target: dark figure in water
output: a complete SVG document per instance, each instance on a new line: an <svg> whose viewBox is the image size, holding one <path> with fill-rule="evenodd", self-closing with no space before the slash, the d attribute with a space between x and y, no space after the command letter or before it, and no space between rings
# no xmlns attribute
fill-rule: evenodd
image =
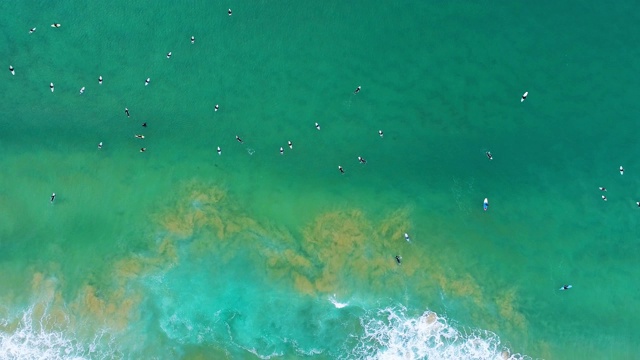
<svg viewBox="0 0 640 360"><path fill-rule="evenodd" d="M358 159L360 163L365 164L366 164L366 160L363 158L359 156Z"/></svg>
<svg viewBox="0 0 640 360"><path fill-rule="evenodd" d="M340 166L338 166L338 168L342 175L343 174L345 173L344 169Z"/></svg>
<svg viewBox="0 0 640 360"><path fill-rule="evenodd" d="M491 152L487 151L486 154L487 158L490 160L494 159L493 158Z"/></svg>
<svg viewBox="0 0 640 360"><path fill-rule="evenodd" d="M358 94L360 92L361 88L361 86L359 86L355 89L354 94Z"/></svg>
<svg viewBox="0 0 640 360"><path fill-rule="evenodd" d="M50 200L51 203L53 203L55 199L56 195L55 193L52 193Z"/></svg>
<svg viewBox="0 0 640 360"><path fill-rule="evenodd" d="M145 121L142 125L142 127L147 127L147 123Z"/></svg>
<svg viewBox="0 0 640 360"><path fill-rule="evenodd" d="M397 263L397 264L401 264L401 259L402 259L398 254L397 256L396 254L395 259Z"/></svg>
<svg viewBox="0 0 640 360"><path fill-rule="evenodd" d="M128 108L124 108L126 109L124 110L126 115L129 117L130 117L130 114Z"/></svg>
<svg viewBox="0 0 640 360"><path fill-rule="evenodd" d="M240 143L242 144L243 142L243 140L238 136L236 136L236 140Z"/></svg>

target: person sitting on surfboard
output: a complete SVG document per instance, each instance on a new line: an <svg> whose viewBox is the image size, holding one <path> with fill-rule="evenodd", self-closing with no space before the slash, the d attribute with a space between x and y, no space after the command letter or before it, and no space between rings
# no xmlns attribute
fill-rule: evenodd
<svg viewBox="0 0 640 360"><path fill-rule="evenodd" d="M559 289L561 290L567 290L572 288L572 285L565 285L561 288Z"/></svg>

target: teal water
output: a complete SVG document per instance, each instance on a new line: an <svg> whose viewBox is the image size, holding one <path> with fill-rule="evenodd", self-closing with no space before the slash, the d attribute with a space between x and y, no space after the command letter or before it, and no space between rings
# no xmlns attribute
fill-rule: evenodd
<svg viewBox="0 0 640 360"><path fill-rule="evenodd" d="M371 359L636 358L640 295L637 285L639 175L636 85L640 79L638 14L633 2L560 4L550 2L495 4L396 1L392 3L259 1L246 3L115 1L106 3L42 2L0 3L0 52L5 68L0 80L0 110L0 359L45 358L199 359L264 358ZM602 202L598 186L606 186L608 202ZM491 201L488 212L481 211L485 196ZM569 282L574 288L563 292L557 288Z"/></svg>

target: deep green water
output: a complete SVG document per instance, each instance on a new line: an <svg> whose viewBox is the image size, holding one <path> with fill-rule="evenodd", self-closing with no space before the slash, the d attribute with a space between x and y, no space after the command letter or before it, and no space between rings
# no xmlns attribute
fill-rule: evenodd
<svg viewBox="0 0 640 360"><path fill-rule="evenodd" d="M640 173L637 86L640 79L640 17L634 2L484 2L257 1L241 3L126 1L105 2L34 1L0 2L0 55L4 69L0 76L0 266L0 359L44 358L203 359L242 358L457 359L462 358L633 359L638 352L640 291L638 285ZM608 202L602 202L598 186L606 186ZM484 197L490 198L489 211L481 211ZM564 284L573 284L571 291L557 291Z"/></svg>

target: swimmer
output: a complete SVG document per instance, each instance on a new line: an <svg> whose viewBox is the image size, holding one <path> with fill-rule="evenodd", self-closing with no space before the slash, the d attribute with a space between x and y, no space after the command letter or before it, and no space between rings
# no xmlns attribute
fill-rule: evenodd
<svg viewBox="0 0 640 360"><path fill-rule="evenodd" d="M240 143L241 143L242 145L243 141L240 137L236 135L236 140Z"/></svg>
<svg viewBox="0 0 640 360"><path fill-rule="evenodd" d="M15 75L15 72L13 66L11 66L10 64L9 69L12 75Z"/></svg>
<svg viewBox="0 0 640 360"><path fill-rule="evenodd" d="M619 169L621 175L625 174L624 173L624 170L623 166L620 166Z"/></svg>
<svg viewBox="0 0 640 360"><path fill-rule="evenodd" d="M140 149L140 152L145 152L146 150L146 148L144 147Z"/></svg>
<svg viewBox="0 0 640 360"><path fill-rule="evenodd" d="M405 232L404 237L407 242L410 242L410 238L407 232L406 234Z"/></svg>
<svg viewBox="0 0 640 360"><path fill-rule="evenodd" d="M232 16L232 10L230 9L228 9L228 15L231 16Z"/></svg>
<svg viewBox="0 0 640 360"><path fill-rule="evenodd" d="M217 111L219 110L219 106L217 103L214 108L214 111L218 112Z"/></svg>
<svg viewBox="0 0 640 360"><path fill-rule="evenodd" d="M383 138L384 134L382 130L379 130L378 132L380 137Z"/></svg>
<svg viewBox="0 0 640 360"><path fill-rule="evenodd" d="M99 142L98 147L98 149L102 149L103 143L104 142Z"/></svg>
<svg viewBox="0 0 640 360"><path fill-rule="evenodd" d="M526 92L522 95L521 102L525 101L526 97L527 99L528 93L529 92Z"/></svg>
<svg viewBox="0 0 640 360"><path fill-rule="evenodd" d="M320 130L320 126L316 121L315 126L317 130Z"/></svg>
<svg viewBox="0 0 640 360"><path fill-rule="evenodd" d="M50 83L50 86L51 92L54 92L54 84L52 83Z"/></svg>
<svg viewBox="0 0 640 360"><path fill-rule="evenodd" d="M99 85L102 85L103 80L102 76L99 76L99 80L98 78L99 82Z"/></svg>
<svg viewBox="0 0 640 360"><path fill-rule="evenodd" d="M31 34L35 32L36 30L35 26L34 28L31 28L29 32L29 34Z"/></svg>
<svg viewBox="0 0 640 360"><path fill-rule="evenodd" d="M150 78L147 78L145 82L145 86L147 86L150 82Z"/></svg>
<svg viewBox="0 0 640 360"><path fill-rule="evenodd" d="M147 123L145 121L142 125L142 127L146 127L145 128L147 127Z"/></svg>
<svg viewBox="0 0 640 360"><path fill-rule="evenodd" d="M599 187L599 190L602 191L606 192L607 190L607 189L603 187Z"/></svg>
<svg viewBox="0 0 640 360"><path fill-rule="evenodd" d="M363 158L359 156L358 157L358 161L363 164L366 164L366 160Z"/></svg>
<svg viewBox="0 0 640 360"><path fill-rule="evenodd" d="M193 36L191 36L191 44L194 44L195 42L195 37Z"/></svg>
<svg viewBox="0 0 640 360"><path fill-rule="evenodd" d="M284 155L284 151L283 147L280 147L280 154L283 155Z"/></svg>
<svg viewBox="0 0 640 360"><path fill-rule="evenodd" d="M169 52L167 55L167 59L170 59L171 55L172 57L172 52Z"/></svg>
<svg viewBox="0 0 640 360"><path fill-rule="evenodd" d="M572 288L572 285L566 285L562 286L559 290L567 290Z"/></svg>
<svg viewBox="0 0 640 360"><path fill-rule="evenodd" d="M124 110L126 115L128 116L126 117L130 117L129 109L128 108L124 108L126 109Z"/></svg>
<svg viewBox="0 0 640 360"><path fill-rule="evenodd" d="M489 202L488 203L488 198L485 198L483 202L483 207L484 211L487 211L488 210Z"/></svg>
<svg viewBox="0 0 640 360"><path fill-rule="evenodd" d="M143 139L145 138L144 135L141 135L138 134L134 135L134 136L139 139Z"/></svg>
<svg viewBox="0 0 640 360"><path fill-rule="evenodd" d="M602 195L601 197L603 201L607 201L607 199L605 195Z"/></svg>
<svg viewBox="0 0 640 360"><path fill-rule="evenodd" d="M492 155L490 151L488 151L487 150L486 155L489 160L492 160L493 159Z"/></svg>
<svg viewBox="0 0 640 360"><path fill-rule="evenodd" d="M58 28L62 25L58 23L54 23L50 26L54 28Z"/></svg>
<svg viewBox="0 0 640 360"><path fill-rule="evenodd" d="M402 256L401 258L398 254L397 256L396 254L395 259L397 263L397 264L401 264Z"/></svg>
<svg viewBox="0 0 640 360"><path fill-rule="evenodd" d="M291 141L288 141L288 145L291 150L293 147L293 146Z"/></svg>
<svg viewBox="0 0 640 360"><path fill-rule="evenodd" d="M355 94L359 93L361 89L361 86L359 86L355 89L354 94Z"/></svg>
<svg viewBox="0 0 640 360"><path fill-rule="evenodd" d="M55 199L56 195L55 193L56 192L52 193L50 200L51 203L53 203Z"/></svg>
<svg viewBox="0 0 640 360"><path fill-rule="evenodd" d="M342 175L343 174L345 173L344 169L340 166L338 166L338 168Z"/></svg>
<svg viewBox="0 0 640 360"><path fill-rule="evenodd" d="M221 149L218 145L217 150L218 155L221 155Z"/></svg>
<svg viewBox="0 0 640 360"><path fill-rule="evenodd" d="M82 87L80 90L80 94L83 94L85 90L85 87Z"/></svg>

